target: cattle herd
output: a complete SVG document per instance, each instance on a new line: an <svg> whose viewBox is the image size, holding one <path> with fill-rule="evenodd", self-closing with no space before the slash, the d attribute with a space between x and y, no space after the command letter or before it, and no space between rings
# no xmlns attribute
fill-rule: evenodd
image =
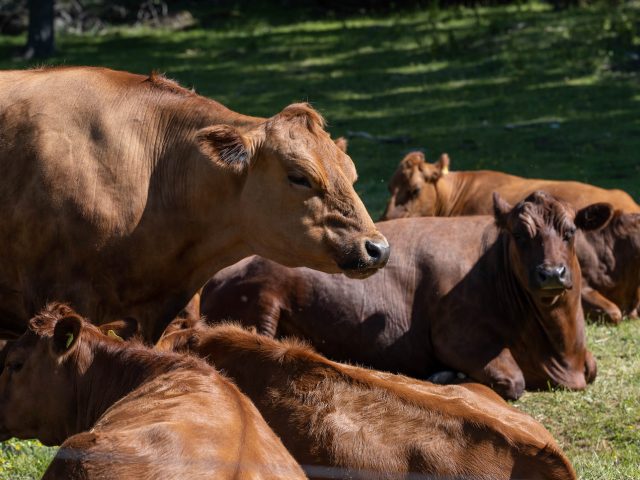
<svg viewBox="0 0 640 480"><path fill-rule="evenodd" d="M453 172L447 154L431 165L419 151L405 156L389 183L391 197L381 222L374 224L353 187L357 175L343 139L331 140L320 115L307 104L292 104L270 118L244 116L156 74L145 76L99 68L66 67L0 72L1 233L5 241L0 263L0 338L4 339L0 385L0 439L35 438L48 445L62 445L43 478L58 479L342 478L347 479L576 479L572 466L549 432L539 422L505 402L528 391L558 387L581 390L597 378L596 360L586 345L585 318L600 318L613 324L637 315L640 302L640 208L627 193L574 182L533 180L490 171Z"/></svg>

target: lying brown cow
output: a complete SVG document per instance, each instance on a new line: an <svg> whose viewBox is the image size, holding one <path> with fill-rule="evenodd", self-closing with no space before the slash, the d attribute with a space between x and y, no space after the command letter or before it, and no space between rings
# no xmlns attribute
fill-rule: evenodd
<svg viewBox="0 0 640 480"><path fill-rule="evenodd" d="M603 315L606 320L618 324L623 315L636 316L640 302L640 236L637 213L640 208L627 193L620 190L608 190L577 182L528 179L493 171L471 171L449 172L450 158L444 153L435 164L427 163L422 152L412 152L401 161L389 184L391 196L382 220L415 216L449 216L490 214L492 210L492 192L496 191L509 202L516 202L535 190L544 190L578 208L582 208L593 202L606 202L611 204L619 211L609 228L601 232L592 232L577 239L577 251L583 275L583 307L586 313L595 316Z"/></svg>
<svg viewBox="0 0 640 480"><path fill-rule="evenodd" d="M612 214L609 204L597 204L581 209L575 216L571 208L542 192L536 192L512 208L496 195L494 217L424 218L401 219L376 224L394 245L394 252L384 272L361 282L304 269L290 269L258 257L247 259L216 274L203 289L201 313L213 322L232 318L265 334L295 335L306 339L330 359L360 362L375 368L425 378L444 367L463 372L476 381L489 385L506 398L518 398L526 387L545 390L549 384L581 390L596 377L596 364L586 346L583 315L580 303L580 270L576 257L573 236L577 228L588 230L600 227Z"/></svg>
<svg viewBox="0 0 640 480"><path fill-rule="evenodd" d="M29 321L29 329L9 352L0 381L0 441L11 437L36 438L49 445L63 443L43 479L75 480L199 479L203 478L258 479L304 478L303 472L249 400L231 383L202 361L182 355L156 352L147 348L105 336L65 305L53 304Z"/></svg>
<svg viewBox="0 0 640 480"><path fill-rule="evenodd" d="M145 76L99 68L67 67L0 72L0 163L3 167L0 183L0 236L3 246L0 256L0 338L22 334L29 318L50 299L67 301L97 324L128 316L138 319L145 337L156 338L214 272L254 253L294 266L302 265L329 272L343 272L356 277L368 276L384 265L389 253L387 241L379 234L352 185L357 176L352 160L328 137L322 117L307 104L292 104L270 119L241 115L157 75Z"/></svg>
<svg viewBox="0 0 640 480"><path fill-rule="evenodd" d="M405 479L410 472L413 478L534 479L575 479L573 469L547 430L529 416L509 406L492 392L477 393L478 387L442 386L329 361L301 343L290 340L279 342L232 325L210 328L199 326L170 333L162 337L157 347L163 350L192 351L223 371L249 396L292 454L306 469L311 478L366 478Z"/></svg>

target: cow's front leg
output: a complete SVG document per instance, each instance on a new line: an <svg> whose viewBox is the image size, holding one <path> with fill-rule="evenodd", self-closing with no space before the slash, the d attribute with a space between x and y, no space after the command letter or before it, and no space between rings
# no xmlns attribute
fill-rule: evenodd
<svg viewBox="0 0 640 480"><path fill-rule="evenodd" d="M583 307L585 314L595 316L602 316L607 323L619 324L622 318L622 313L619 307L605 297L599 292L590 287L586 286L582 289L581 294Z"/></svg>
<svg viewBox="0 0 640 480"><path fill-rule="evenodd" d="M516 400L524 393L525 387L525 381L523 373L513 357L509 349L505 347L501 350L499 354L482 367L469 371L469 376L482 383L487 385L503 397L510 400Z"/></svg>

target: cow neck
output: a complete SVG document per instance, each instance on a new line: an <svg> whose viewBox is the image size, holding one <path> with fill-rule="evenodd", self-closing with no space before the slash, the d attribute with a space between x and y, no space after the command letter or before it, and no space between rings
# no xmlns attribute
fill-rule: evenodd
<svg viewBox="0 0 640 480"><path fill-rule="evenodd" d="M463 197L464 183L464 179L460 177L460 172L450 172L438 180L435 184L435 190L436 194L435 203L435 211L434 215L444 217L459 215L460 213L459 203Z"/></svg>
<svg viewBox="0 0 640 480"><path fill-rule="evenodd" d="M75 425L70 426L68 436L92 429L108 409L141 386L150 382L159 376L170 372L186 368L192 370L197 370L200 365L194 365L197 361L188 357L171 353L161 354L149 350L141 345L133 345L126 343L114 345L111 341L110 344L99 343L89 346L93 352L91 362L83 373L77 373L75 385L76 409Z"/></svg>
<svg viewBox="0 0 640 480"><path fill-rule="evenodd" d="M184 290L184 297L189 298L213 273L253 253L243 240L244 235L238 222L239 214L231 206L238 205L244 178L226 169L216 167L198 148L194 141L196 132L204 127L223 123L233 125L242 131L264 120L239 114L211 100L196 96L187 98L166 95L154 99L155 114L147 116L154 122L148 130L152 143L149 148L153 153L150 167L148 197L142 215L130 236L123 240L137 247L133 249L121 249L121 243L116 243L105 257L109 268L126 268L128 275L122 272L117 276L123 279L117 290L127 310L138 304L143 311L149 311L149 303L160 305L163 301L149 296L155 291L146 291L145 286L151 277L156 282L171 275L173 284L180 284ZM150 274L148 269L129 267L138 265L140 258L153 258L155 271ZM133 251L131 258L122 258L123 251ZM112 262L112 258L120 258L120 262ZM145 278L138 277L144 270ZM145 252L144 256L139 255L140 250Z"/></svg>
<svg viewBox="0 0 640 480"><path fill-rule="evenodd" d="M572 293L580 290L580 274L575 280L573 290L566 292L564 296L557 301L553 308L541 308L514 274L509 253L509 242L513 240L506 234L501 232L498 236L495 263L497 267L497 276L496 280L497 298L501 298L501 317L511 320L518 328L518 338L526 353L533 342L533 338L542 338L547 345L551 347L553 357L565 359L567 353L573 353L572 345L567 345L563 342L564 336L557 326L573 325L577 316L577 310L579 299L574 302L576 306L572 306L568 298Z"/></svg>

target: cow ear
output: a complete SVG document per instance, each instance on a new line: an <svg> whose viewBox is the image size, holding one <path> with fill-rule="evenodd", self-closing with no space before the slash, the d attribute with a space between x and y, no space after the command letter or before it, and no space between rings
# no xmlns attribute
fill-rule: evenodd
<svg viewBox="0 0 640 480"><path fill-rule="evenodd" d="M493 205L495 221L498 228L505 228L507 225L507 220L508 216L512 209L512 206L501 197L497 192L493 192Z"/></svg>
<svg viewBox="0 0 640 480"><path fill-rule="evenodd" d="M596 230L605 227L609 222L613 216L614 212L614 209L611 204L605 203L596 203L585 207L577 212L574 220L575 226L582 230Z"/></svg>
<svg viewBox="0 0 640 480"><path fill-rule="evenodd" d="M347 153L348 141L345 137L340 137L334 140L336 145L342 152Z"/></svg>
<svg viewBox="0 0 640 480"><path fill-rule="evenodd" d="M76 347L82 328L82 319L76 315L69 315L58 320L54 326L53 337L52 350L55 356L63 356L70 352Z"/></svg>
<svg viewBox="0 0 640 480"><path fill-rule="evenodd" d="M450 159L447 153L442 153L439 159L435 164L436 168L440 171L440 176L443 176L448 174L449 173L450 163Z"/></svg>
<svg viewBox="0 0 640 480"><path fill-rule="evenodd" d="M100 325L98 328L100 329L102 333L112 338L122 340L129 340L137 334L139 333L139 324L134 318L128 317L127 318Z"/></svg>
<svg viewBox="0 0 640 480"><path fill-rule="evenodd" d="M216 125L201 129L196 134L196 141L201 151L213 161L217 165L229 169L238 174L241 174L246 171L255 152L257 145L257 139L255 135L244 135L232 126L226 125Z"/></svg>

